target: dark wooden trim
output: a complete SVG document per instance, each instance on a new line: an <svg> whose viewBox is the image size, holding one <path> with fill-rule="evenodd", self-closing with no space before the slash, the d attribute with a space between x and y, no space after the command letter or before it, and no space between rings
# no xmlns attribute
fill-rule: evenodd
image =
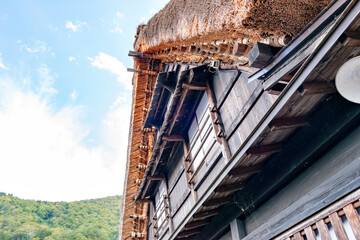
<svg viewBox="0 0 360 240"><path fill-rule="evenodd" d="M262 164L257 164L259 165L248 166L240 167L232 169L229 173L230 176L237 177L245 175L248 175L260 172L262 170L263 166Z"/></svg>
<svg viewBox="0 0 360 240"><path fill-rule="evenodd" d="M281 144L273 144L271 145L266 145L254 147L252 147L248 149L247 154L252 155L262 155L274 153L280 152L283 148L283 145Z"/></svg>

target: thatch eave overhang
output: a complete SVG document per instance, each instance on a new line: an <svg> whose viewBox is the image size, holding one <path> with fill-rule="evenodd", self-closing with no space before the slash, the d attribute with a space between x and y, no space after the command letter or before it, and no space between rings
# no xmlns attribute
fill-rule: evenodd
<svg viewBox="0 0 360 240"><path fill-rule="evenodd" d="M183 119L188 119L188 114L191 114L191 109L195 108L194 99L199 98L199 91L187 91L182 88L183 83L193 82L194 83L205 82L210 73L207 65L203 65L191 69L185 70L181 72L172 98L169 106L170 106L165 115L163 123L158 133L158 138L153 149L153 151L138 192L136 198L138 200L144 199L151 194L148 190L154 181L148 179L149 176L161 174L164 169L160 166L164 166L169 159L167 159L168 153L164 154L166 150L176 143L164 141L163 137L169 136L173 134L177 135L179 134L183 134L183 129L188 123ZM182 97L182 99L187 99L187 102L180 102ZM175 112L183 112L183 114L175 114Z"/></svg>
<svg viewBox="0 0 360 240"><path fill-rule="evenodd" d="M153 90L151 100L146 119L145 118L144 128L149 128L152 126L158 128L161 126L163 117L164 109L166 112L166 105L168 101L172 91L175 89L177 80L177 71L172 71L170 72L165 72L159 73Z"/></svg>

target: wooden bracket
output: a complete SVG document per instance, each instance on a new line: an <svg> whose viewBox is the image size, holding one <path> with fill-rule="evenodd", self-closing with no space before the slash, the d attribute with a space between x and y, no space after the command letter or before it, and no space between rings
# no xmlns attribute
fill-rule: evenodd
<svg viewBox="0 0 360 240"><path fill-rule="evenodd" d="M344 33L345 37L345 41L343 43L344 46L349 47L355 47L360 46L360 33L358 31L354 32L349 31L345 31Z"/></svg>
<svg viewBox="0 0 360 240"><path fill-rule="evenodd" d="M225 193L237 191L242 190L245 188L245 184L242 182L238 182L240 183L225 184L220 186L215 189L215 193Z"/></svg>
<svg viewBox="0 0 360 240"><path fill-rule="evenodd" d="M194 214L193 217L194 220L197 220L209 218L216 215L220 213L220 208L216 208L218 209L208 210L210 211L205 211L197 213Z"/></svg>
<svg viewBox="0 0 360 240"><path fill-rule="evenodd" d="M153 181L160 180L164 180L164 176L162 175L155 175L153 176L147 176L147 180L152 180Z"/></svg>
<svg viewBox="0 0 360 240"><path fill-rule="evenodd" d="M210 219L204 219L206 220L195 221L194 223L194 221L185 225L185 230L189 230L197 228L203 226L207 225L210 221Z"/></svg>
<svg viewBox="0 0 360 240"><path fill-rule="evenodd" d="M225 197L219 198L211 199L207 201L202 205L205 207L217 207L225 205L231 202L232 199L232 195L230 195Z"/></svg>
<svg viewBox="0 0 360 240"><path fill-rule="evenodd" d="M230 176L237 177L245 175L248 175L260 172L263 166L262 164L257 164L257 165L241 167L236 168L232 169L229 173Z"/></svg>
<svg viewBox="0 0 360 240"><path fill-rule="evenodd" d="M190 90L194 90L203 91L207 90L207 84L205 83L183 83L182 86L182 88Z"/></svg>
<svg viewBox="0 0 360 240"><path fill-rule="evenodd" d="M266 145L254 147L249 148L247 152L247 154L252 155L261 155L274 153L279 152L282 150L283 146L282 144L274 144L272 145Z"/></svg>
<svg viewBox="0 0 360 240"><path fill-rule="evenodd" d="M162 139L163 141L172 142L183 142L184 140L183 136L180 136L174 135L172 136L163 136Z"/></svg>
<svg viewBox="0 0 360 240"><path fill-rule="evenodd" d="M305 83L298 89L303 97L305 95L326 94L335 93L337 92L336 87L331 84L327 82L316 82L312 83Z"/></svg>
<svg viewBox="0 0 360 240"><path fill-rule="evenodd" d="M291 118L280 118L272 120L272 121L269 125L271 131L281 130L284 129L295 128L309 125L309 120L311 120L307 117L293 117Z"/></svg>

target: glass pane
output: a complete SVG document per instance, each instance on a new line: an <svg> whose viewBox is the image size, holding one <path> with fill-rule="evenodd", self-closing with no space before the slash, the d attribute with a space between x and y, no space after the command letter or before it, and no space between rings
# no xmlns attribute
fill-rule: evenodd
<svg viewBox="0 0 360 240"><path fill-rule="evenodd" d="M204 153L202 149L201 149L195 159L193 165L193 169L196 170L198 168L202 161L204 157Z"/></svg>
<svg viewBox="0 0 360 240"><path fill-rule="evenodd" d="M196 134L198 130L198 126L197 122L196 117L195 117L191 124L189 128L188 133L189 142L191 143Z"/></svg>
<svg viewBox="0 0 360 240"><path fill-rule="evenodd" d="M215 134L212 128L210 130L211 132L207 138L204 143L203 148L204 153L207 153L210 149L211 146L215 140Z"/></svg>
<svg viewBox="0 0 360 240"><path fill-rule="evenodd" d="M209 104L208 99L208 97L205 91L201 99L196 111L196 115L199 120L200 122Z"/></svg>
<svg viewBox="0 0 360 240"><path fill-rule="evenodd" d="M199 138L197 141L192 144L193 146L193 147L191 151L191 156L190 154L191 159L195 159L194 158L197 152L201 146L201 142Z"/></svg>
<svg viewBox="0 0 360 240"><path fill-rule="evenodd" d="M201 132L200 133L200 137L201 141L204 141L204 139L211 127L212 127L211 118L209 117L205 123L202 123L206 125L205 126ZM201 129L201 126L198 128Z"/></svg>

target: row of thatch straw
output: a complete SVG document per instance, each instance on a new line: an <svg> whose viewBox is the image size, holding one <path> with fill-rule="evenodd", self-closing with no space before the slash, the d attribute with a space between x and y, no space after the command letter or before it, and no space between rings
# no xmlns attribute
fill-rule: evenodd
<svg viewBox="0 0 360 240"><path fill-rule="evenodd" d="M153 17L147 24L142 26L138 38L138 51L145 52L155 51L162 48L173 46L194 44L202 42L208 43L213 41L224 40L242 39L250 44L260 40L284 35L288 35L292 36L296 34L328 4L332 0L171 0L168 5Z"/></svg>

